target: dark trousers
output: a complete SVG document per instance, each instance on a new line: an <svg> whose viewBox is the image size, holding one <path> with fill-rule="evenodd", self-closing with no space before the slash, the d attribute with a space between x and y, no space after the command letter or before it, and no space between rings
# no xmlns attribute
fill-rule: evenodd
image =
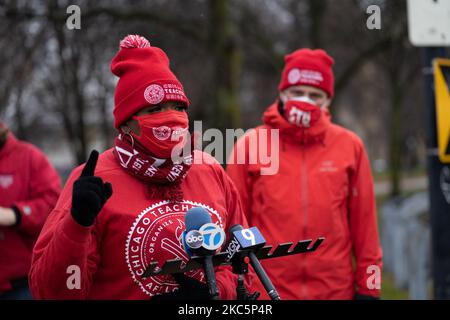
<svg viewBox="0 0 450 320"><path fill-rule="evenodd" d="M12 287L12 289L8 291L0 293L0 300L32 300L32 297L29 289L28 282L27 278L25 277L23 278L22 278L11 281Z"/></svg>

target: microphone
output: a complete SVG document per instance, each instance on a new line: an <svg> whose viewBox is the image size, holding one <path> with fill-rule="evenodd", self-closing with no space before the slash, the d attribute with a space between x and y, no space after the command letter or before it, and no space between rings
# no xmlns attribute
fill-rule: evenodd
<svg viewBox="0 0 450 320"><path fill-rule="evenodd" d="M185 217L185 223L186 229L183 233L183 244L189 256L196 255L203 257L203 265L210 296L212 300L218 300L219 294L212 259L217 250L221 247L225 240L225 232L217 225L213 223L209 214L204 208L198 207L194 207L186 212Z"/></svg>
<svg viewBox="0 0 450 320"><path fill-rule="evenodd" d="M191 245L193 249L200 248L203 242L203 237L198 230L200 229L202 225L205 225L212 222L209 214L202 208L198 207L194 207L187 211L184 218L185 222L185 230L182 234L182 242L185 250L189 257L193 256L193 252L191 251ZM189 232L189 240L187 236ZM188 239L189 245L187 242Z"/></svg>
<svg viewBox="0 0 450 320"><path fill-rule="evenodd" d="M237 251L248 251L248 255L250 259L250 263L265 289L272 300L281 300L279 295L255 254L254 251L263 247L266 242L264 238L256 227L245 229L240 225L236 224L230 228L230 232L234 237L227 248L233 249L233 252L229 251L228 254L228 258L231 259L235 256ZM234 249L237 244L240 248Z"/></svg>
<svg viewBox="0 0 450 320"><path fill-rule="evenodd" d="M251 295L247 290L244 284L244 275L248 273L248 262L249 264L248 252L241 250L241 245L236 239L233 233L240 230L239 225L233 225L229 230L230 240L225 251L227 260L227 261L231 261L232 268L232 272L238 276L237 281L236 291L237 295L237 300L257 300L261 293L256 292Z"/></svg>

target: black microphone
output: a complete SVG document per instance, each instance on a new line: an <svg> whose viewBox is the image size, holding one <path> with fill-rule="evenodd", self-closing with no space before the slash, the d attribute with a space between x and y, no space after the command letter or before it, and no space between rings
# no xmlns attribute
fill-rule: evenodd
<svg viewBox="0 0 450 320"><path fill-rule="evenodd" d="M189 256L194 255L203 257L203 265L210 296L212 300L218 300L219 296L219 291L217 285L212 258L224 242L225 240L225 233L219 226L213 223L209 214L204 208L198 207L194 207L186 212L185 219L186 230L183 234L183 243Z"/></svg>
<svg viewBox="0 0 450 320"><path fill-rule="evenodd" d="M241 251L241 246L234 236L232 232L240 230L239 225L233 225L229 230L230 240L226 248L227 258L228 261L231 261L232 268L232 272L238 276L237 281L236 292L237 296L237 300L257 300L259 297L261 293L257 292L250 294L247 290L244 284L244 275L248 273L248 266L249 260L247 251Z"/></svg>
<svg viewBox="0 0 450 320"><path fill-rule="evenodd" d="M256 227L245 229L240 225L236 224L230 228L230 233L235 237L231 241L228 247L232 251L228 251L228 257L230 261L240 251L248 251L248 255L250 259L250 263L265 289L272 300L281 300L279 295L261 264L253 251L265 246L265 240L259 231ZM237 245L240 246L236 249L235 249Z"/></svg>

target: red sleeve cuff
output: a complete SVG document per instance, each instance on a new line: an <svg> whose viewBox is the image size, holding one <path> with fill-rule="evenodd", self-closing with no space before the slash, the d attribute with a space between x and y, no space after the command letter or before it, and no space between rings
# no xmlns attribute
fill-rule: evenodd
<svg viewBox="0 0 450 320"><path fill-rule="evenodd" d="M17 206L12 206L11 209L12 209L14 213L16 218L16 223L15 221L14 227L18 227L21 223L22 218L22 214Z"/></svg>
<svg viewBox="0 0 450 320"><path fill-rule="evenodd" d="M87 242L89 239L88 235L89 236L91 232L92 226L90 227L86 227L79 224L74 220L70 214L67 214L64 219L65 220L62 225L62 231L67 237L75 242L82 243Z"/></svg>

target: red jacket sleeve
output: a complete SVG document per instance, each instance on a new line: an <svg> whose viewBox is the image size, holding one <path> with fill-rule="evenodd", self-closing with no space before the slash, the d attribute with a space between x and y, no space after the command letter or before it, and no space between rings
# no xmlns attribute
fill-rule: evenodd
<svg viewBox="0 0 450 320"><path fill-rule="evenodd" d="M74 221L70 213L73 181L79 176L80 170L76 169L72 174L67 183L55 208L51 213L45 224L33 250L32 263L29 275L30 290L35 299L85 299L88 295L100 258L98 251L98 234L94 226L84 227ZM79 287L76 286L76 276L79 280Z"/></svg>
<svg viewBox="0 0 450 320"><path fill-rule="evenodd" d="M225 231L228 238L228 231L230 227L236 224L241 224L244 228L248 228L248 224L244 214L238 193L233 183L221 167L218 165L217 169L223 183L226 200L227 212L228 212L227 221L225 227ZM221 300L234 300L237 298L236 293L237 275L233 274L231 266L225 266L216 268L216 277ZM245 278L245 284L248 291L253 277L253 273L249 267L249 272Z"/></svg>
<svg viewBox="0 0 450 320"><path fill-rule="evenodd" d="M350 179L349 212L350 232L356 264L355 279L358 293L378 297L380 294L382 259L382 252L379 239L373 181L369 162L367 154L361 141L356 148L356 165Z"/></svg>
<svg viewBox="0 0 450 320"><path fill-rule="evenodd" d="M17 228L22 231L37 237L48 215L55 205L61 190L59 175L49 162L45 155L38 150L33 148L31 159L31 171L29 185L30 195L29 199L22 201L18 201L13 204L13 207L17 208L20 213L20 222Z"/></svg>

